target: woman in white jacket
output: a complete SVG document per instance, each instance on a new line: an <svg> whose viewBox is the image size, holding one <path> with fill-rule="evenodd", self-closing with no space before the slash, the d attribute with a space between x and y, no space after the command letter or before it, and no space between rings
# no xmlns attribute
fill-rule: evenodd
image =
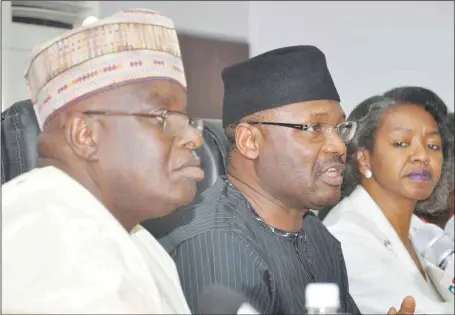
<svg viewBox="0 0 455 315"><path fill-rule="evenodd" d="M343 191L350 194L329 212L323 222L341 243L347 267L351 294L362 313L373 313L378 314L386 312L389 305L398 304L405 296L412 295L416 301L416 313L432 314L453 313L453 302L444 302L425 272L425 262L421 260L412 243L412 234L410 230L411 219L417 202L429 197L439 180L444 159L447 155L448 148L445 144L444 118L447 113L447 106L436 96L431 103L419 104L382 98L372 104L368 113L359 123L356 134L348 145L345 181L355 187L351 194L346 186ZM410 87L402 91L417 89L423 93L434 93L424 89Z"/></svg>

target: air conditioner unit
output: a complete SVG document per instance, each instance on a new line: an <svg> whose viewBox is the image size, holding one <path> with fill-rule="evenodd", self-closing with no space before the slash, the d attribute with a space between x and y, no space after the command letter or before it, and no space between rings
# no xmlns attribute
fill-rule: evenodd
<svg viewBox="0 0 455 315"><path fill-rule="evenodd" d="M21 23L37 25L48 26L57 28L70 29L76 25L80 25L82 20L89 15L94 15L94 2L98 5L97 1L30 1L12 0L11 5L12 23Z"/></svg>

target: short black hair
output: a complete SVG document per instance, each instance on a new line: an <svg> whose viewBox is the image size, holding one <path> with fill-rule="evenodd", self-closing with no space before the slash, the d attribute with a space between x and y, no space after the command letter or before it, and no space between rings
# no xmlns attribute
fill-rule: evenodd
<svg viewBox="0 0 455 315"><path fill-rule="evenodd" d="M361 176L358 166L357 159L357 150L362 147L371 151L375 143L375 134L379 126L382 115L386 109L399 104L410 103L422 106L425 110L431 114L438 124L443 142L444 163L441 178L430 197L417 203L415 212L433 213L447 207L448 198L445 197L450 189L450 181L453 186L453 176L454 160L453 156L454 144L454 117L452 112L446 119L447 111L447 107L440 97L436 95L433 91L420 87L409 86L396 88L388 91L383 95L377 95L369 98L360 103L349 115L348 120L354 120L358 121L358 127L356 133L351 141L347 146L347 160L343 183L341 188L342 198L349 196L356 187L360 184ZM319 212L318 216L322 220L333 207L333 205Z"/></svg>
<svg viewBox="0 0 455 315"><path fill-rule="evenodd" d="M448 113L448 108L444 102L436 93L431 90L422 87L414 86L404 86L402 87L394 88L384 93L384 96L392 99L400 103L407 103L419 105L421 106L434 117L438 124L442 125Z"/></svg>

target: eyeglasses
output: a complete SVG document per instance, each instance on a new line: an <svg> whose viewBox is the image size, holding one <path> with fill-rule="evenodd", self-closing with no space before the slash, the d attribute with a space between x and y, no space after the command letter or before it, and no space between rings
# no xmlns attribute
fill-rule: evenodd
<svg viewBox="0 0 455 315"><path fill-rule="evenodd" d="M176 111L164 110L159 113L129 113L113 111L85 111L81 113L88 115L122 116L131 116L149 118L153 119L157 119L161 124L164 132L171 137L180 137L185 135L191 126L201 137L204 127L204 123L202 119L196 119L190 118L184 113Z"/></svg>
<svg viewBox="0 0 455 315"><path fill-rule="evenodd" d="M248 121L249 124L258 125L270 125L286 127L297 129L303 131L303 133L309 136L310 140L317 142L324 141L329 137L333 130L336 130L343 142L346 143L350 141L353 137L355 133L357 126L357 122L351 121L347 121L339 124L335 126L329 124L323 123L297 124L286 123L272 122L266 122Z"/></svg>

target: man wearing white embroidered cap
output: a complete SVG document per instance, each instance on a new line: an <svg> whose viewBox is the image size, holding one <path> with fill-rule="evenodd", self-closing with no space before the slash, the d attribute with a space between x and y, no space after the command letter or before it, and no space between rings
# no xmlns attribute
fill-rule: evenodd
<svg viewBox="0 0 455 315"><path fill-rule="evenodd" d="M38 143L40 167L14 179L2 187L2 313L177 313L186 314L190 313L180 285L174 262L154 238L137 224L145 220L162 216L191 201L196 193L196 183L205 176L193 151L201 145L202 121L188 118L186 114L186 83L177 36L172 21L154 11L137 9L123 11L104 19L87 19L82 26L35 49L25 76L41 130Z"/></svg>

